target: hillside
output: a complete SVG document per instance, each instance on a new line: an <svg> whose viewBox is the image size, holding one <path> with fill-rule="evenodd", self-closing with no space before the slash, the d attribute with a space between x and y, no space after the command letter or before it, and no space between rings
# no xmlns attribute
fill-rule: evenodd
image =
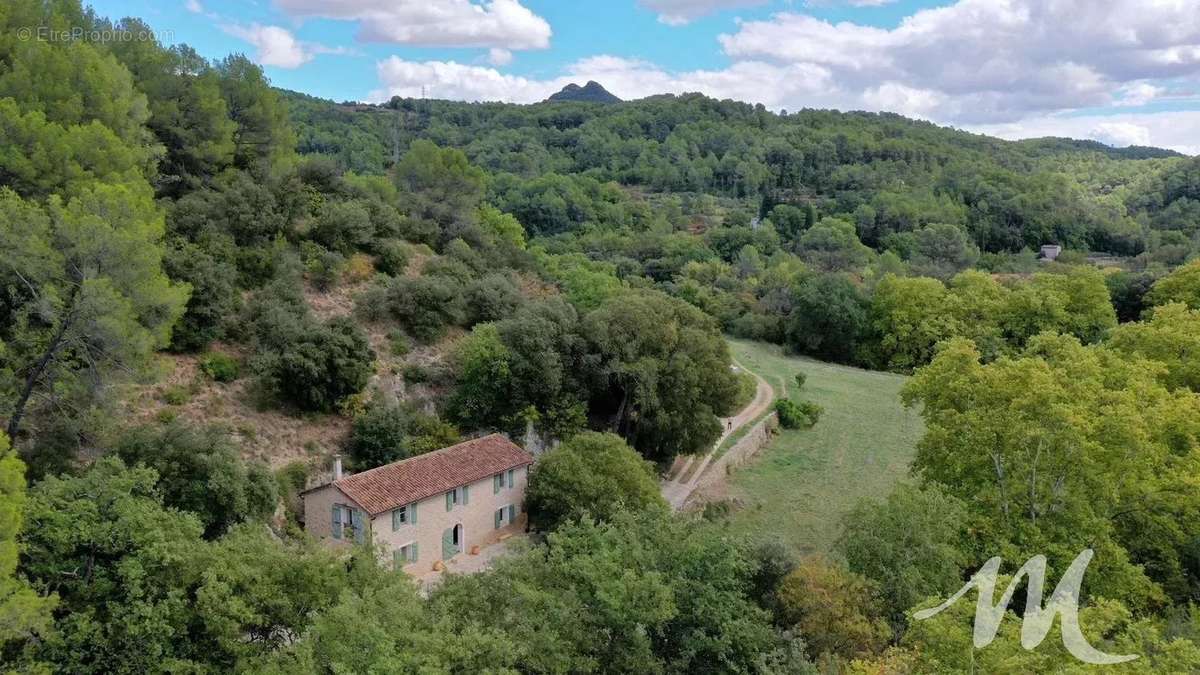
<svg viewBox="0 0 1200 675"><path fill-rule="evenodd" d="M581 176L660 193L699 193L741 200L764 216L775 204L814 205L819 211L852 214L862 242L882 250L889 235L917 230L930 223L948 223L964 229L984 252L1014 252L1052 242L1069 248L1132 256L1177 243L1170 231L1192 239L1200 225L1173 193L1153 198L1163 177L1175 167L1196 162L1166 150L1110 147L1090 141L1050 139L1010 142L887 114L806 110L780 115L752 105L692 95L653 97L616 106L590 106L572 102L549 102L527 106L493 103L474 104L396 98L383 106L350 108L288 94L301 152L317 152L334 157L344 169L381 174L392 156L418 137L462 149L469 159L501 177L491 189L542 176ZM535 234L552 234L571 226L522 212L522 221Z"/></svg>

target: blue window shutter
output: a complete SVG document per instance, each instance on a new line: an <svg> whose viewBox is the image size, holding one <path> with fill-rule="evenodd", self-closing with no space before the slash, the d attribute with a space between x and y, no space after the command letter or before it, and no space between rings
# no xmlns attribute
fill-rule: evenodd
<svg viewBox="0 0 1200 675"><path fill-rule="evenodd" d="M515 521L516 511L514 505L508 505L508 518L510 523Z"/></svg>
<svg viewBox="0 0 1200 675"><path fill-rule="evenodd" d="M512 468L507 471L507 483L509 488L514 487L514 478L515 472Z"/></svg>
<svg viewBox="0 0 1200 675"><path fill-rule="evenodd" d="M397 508L392 511L392 531L394 532L398 530L400 526L400 513L401 509Z"/></svg>
<svg viewBox="0 0 1200 675"><path fill-rule="evenodd" d="M342 539L342 534L341 511L340 505L334 504L332 507L332 536L336 539Z"/></svg>
<svg viewBox="0 0 1200 675"><path fill-rule="evenodd" d="M410 545L410 562L417 562L419 557L418 552L418 544L419 543L415 542Z"/></svg>
<svg viewBox="0 0 1200 675"><path fill-rule="evenodd" d="M409 519L411 524L416 525L417 523L417 503L415 502L407 506L409 513Z"/></svg>
<svg viewBox="0 0 1200 675"><path fill-rule="evenodd" d="M365 530L363 512L358 509L352 509L351 521L354 527L355 539L356 543L362 543L365 539Z"/></svg>
<svg viewBox="0 0 1200 675"><path fill-rule="evenodd" d="M453 507L453 490L446 492L445 497L446 511L451 511Z"/></svg>
<svg viewBox="0 0 1200 675"><path fill-rule="evenodd" d="M503 509L498 509L494 514L494 523L495 529L499 529L502 523L502 519Z"/></svg>
<svg viewBox="0 0 1200 675"><path fill-rule="evenodd" d="M501 485L502 477L499 473L493 476L493 493L496 494L499 492Z"/></svg>
<svg viewBox="0 0 1200 675"><path fill-rule="evenodd" d="M394 549L393 554L393 565L395 570L401 570L404 565L404 559L402 553L402 549Z"/></svg>
<svg viewBox="0 0 1200 675"><path fill-rule="evenodd" d="M462 501L463 505L469 504L469 486L463 486L462 491Z"/></svg>

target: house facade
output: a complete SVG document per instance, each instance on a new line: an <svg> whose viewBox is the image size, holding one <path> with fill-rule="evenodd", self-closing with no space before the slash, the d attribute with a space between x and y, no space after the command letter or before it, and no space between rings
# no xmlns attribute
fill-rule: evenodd
<svg viewBox="0 0 1200 675"><path fill-rule="evenodd" d="M471 553L524 528L524 494L532 455L497 433L356 474L342 476L336 464L333 482L303 492L306 531L332 545L346 546L369 541L381 546L394 567L416 575L433 569L436 562Z"/></svg>

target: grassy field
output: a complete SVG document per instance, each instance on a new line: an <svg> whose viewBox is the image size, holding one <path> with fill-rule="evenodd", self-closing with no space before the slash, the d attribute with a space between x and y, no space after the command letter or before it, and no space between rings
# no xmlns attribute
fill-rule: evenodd
<svg viewBox="0 0 1200 675"><path fill-rule="evenodd" d="M814 429L783 431L755 460L731 475L730 495L744 501L746 506L731 515L731 528L758 537L777 537L801 553L827 552L838 535L840 517L862 497L883 498L896 483L904 479L924 427L916 411L903 408L898 393L906 380L905 376L868 371L783 355L778 346L731 340L732 353L743 366L760 374L780 393L784 388L792 400L813 400L826 410ZM793 376L800 371L808 377L804 389L798 392Z"/></svg>

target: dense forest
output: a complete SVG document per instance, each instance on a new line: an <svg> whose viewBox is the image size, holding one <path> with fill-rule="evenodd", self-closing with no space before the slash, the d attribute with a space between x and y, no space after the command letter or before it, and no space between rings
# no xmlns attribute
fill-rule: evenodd
<svg viewBox="0 0 1200 675"><path fill-rule="evenodd" d="M259 67L241 54L210 62L190 48L147 40L53 41L18 39L20 29L38 25L143 32L139 19L104 20L74 0L13 0L0 7L0 478L0 656L13 670L37 672L711 672L790 673L1085 672L1053 639L1025 652L1012 620L995 646L973 657L968 605L919 623L910 614L953 592L992 554L1013 561L1046 554L1054 579L1084 546L1097 550L1081 618L1093 645L1142 657L1119 672L1195 672L1200 655L1200 261L1200 160L1165 151L1050 139L1010 143L889 115L808 110L788 114L692 94L617 103L555 102L526 106L395 99L384 105L338 104L272 88ZM914 375L904 393L927 421L911 484L848 515L836 559L800 558L776 542L746 540L714 518L671 513L657 492L655 467L710 446L743 397L723 334L777 342L800 354ZM535 544L476 576L452 576L425 596L366 548L344 557L303 534L297 496L337 451L360 471L494 430L561 441L529 478ZM248 453L264 429L229 422L234 412L345 432ZM202 416L187 412L201 391L219 398ZM1066 248L1055 262L1037 258L1046 243Z"/></svg>

